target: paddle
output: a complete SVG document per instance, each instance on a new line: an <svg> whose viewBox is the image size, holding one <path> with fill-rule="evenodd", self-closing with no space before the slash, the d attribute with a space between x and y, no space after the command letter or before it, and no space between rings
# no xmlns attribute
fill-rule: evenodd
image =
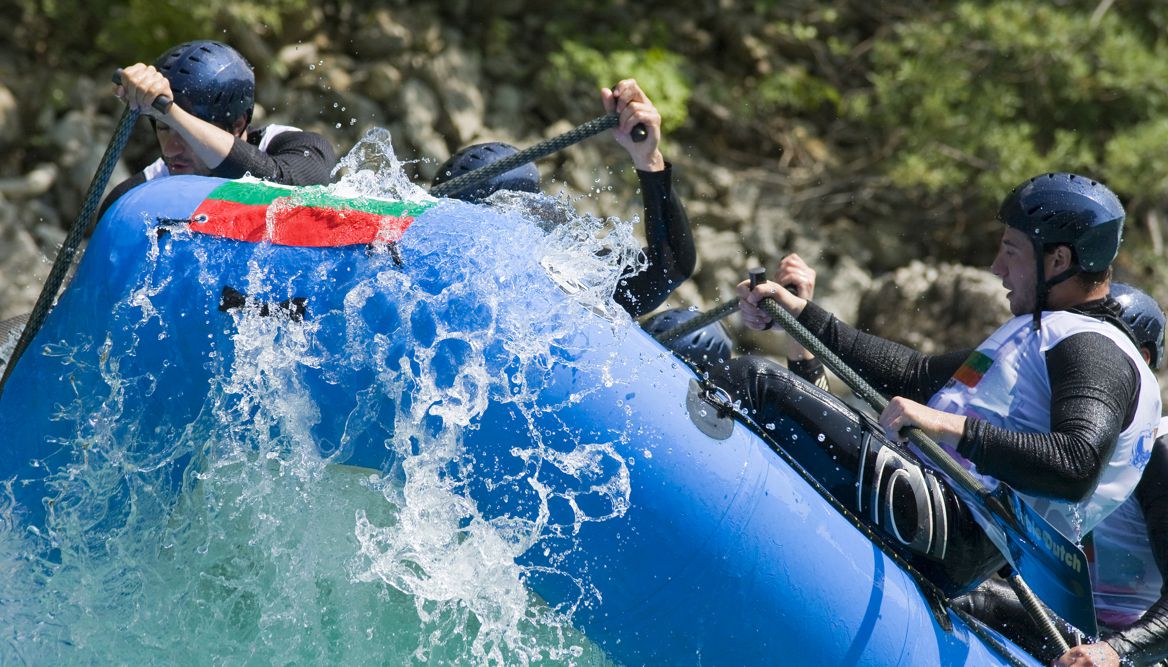
<svg viewBox="0 0 1168 667"><path fill-rule="evenodd" d="M691 333L720 320L733 313L738 311L739 306L737 301L731 301L722 304L689 320L655 335L656 339L664 345L668 344Z"/></svg>
<svg viewBox="0 0 1168 667"><path fill-rule="evenodd" d="M738 311L739 307L738 301L734 300L722 304L672 328L655 335L656 340L665 345L726 317ZM751 287L757 286L758 282L765 279L765 269L761 268L750 269ZM788 290L794 292L794 287L786 286Z"/></svg>
<svg viewBox="0 0 1168 667"><path fill-rule="evenodd" d="M50 272L9 359L0 382L1 396L15 365L42 326L75 257L79 247L96 213L108 182L138 117L138 112L127 108L123 112L86 193L83 205L51 267ZM172 102L164 96L160 96L153 101L152 106L164 114L168 111ZM113 76L113 83L121 85L121 70L118 69Z"/></svg>
<svg viewBox="0 0 1168 667"><path fill-rule="evenodd" d="M549 155L601 132L619 126L620 114L612 112L582 124L560 135L553 137L505 158L456 177L437 185L430 190L430 194L435 197L447 197L471 189L488 180L529 162ZM643 142L649 134L643 124L637 124L631 132L633 142Z"/></svg>
<svg viewBox="0 0 1168 667"><path fill-rule="evenodd" d="M920 429L911 426L904 433L934 465L948 476L955 492L976 510L974 514L992 539L996 534L1005 538L1005 545L993 540L1014 568L1014 577L1021 577L1056 614L1069 623L1093 636L1098 634L1087 562L1082 550L1053 527L1039 514L1023 502L1004 484L991 491ZM889 402L773 299L765 298L758 304L799 343L817 357L877 412L882 412ZM1025 583L1010 581L1023 603L1055 643L1064 651L1069 648L1051 621L1035 600L1026 600Z"/></svg>

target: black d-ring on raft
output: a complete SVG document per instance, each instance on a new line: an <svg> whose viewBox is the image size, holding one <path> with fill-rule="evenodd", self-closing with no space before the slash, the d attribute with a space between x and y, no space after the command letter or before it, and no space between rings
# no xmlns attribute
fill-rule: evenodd
<svg viewBox="0 0 1168 667"><path fill-rule="evenodd" d="M253 305L258 306L258 314L262 317L278 316L282 315L295 322L303 321L307 315L307 297L295 297L277 302L261 302L250 297L229 285L223 287L218 310L222 312L228 312L241 309Z"/></svg>

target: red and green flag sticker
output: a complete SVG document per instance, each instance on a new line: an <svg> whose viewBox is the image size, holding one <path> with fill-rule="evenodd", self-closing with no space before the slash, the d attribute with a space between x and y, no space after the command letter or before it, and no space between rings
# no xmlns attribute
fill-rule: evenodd
<svg viewBox="0 0 1168 667"><path fill-rule="evenodd" d="M994 359L975 349L954 375L954 379L964 384L969 387L976 387L985 373L992 366Z"/></svg>
<svg viewBox="0 0 1168 667"><path fill-rule="evenodd" d="M215 188L192 214L190 227L195 232L248 242L270 242L277 245L313 247L329 247L398 241L418 215L433 206L433 202L406 202L369 198L348 198L331 195L324 187L296 188L255 181L228 181Z"/></svg>

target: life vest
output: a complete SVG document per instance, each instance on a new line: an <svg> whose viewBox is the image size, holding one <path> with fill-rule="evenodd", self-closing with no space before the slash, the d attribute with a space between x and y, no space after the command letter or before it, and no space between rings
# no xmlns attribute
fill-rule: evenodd
<svg viewBox="0 0 1168 667"><path fill-rule="evenodd" d="M257 148L262 152L266 152L272 140L277 136L286 132L299 132L301 128L281 125L271 124L257 130L261 135ZM162 158L159 158L142 170L147 181L159 178L170 176L169 170Z"/></svg>
<svg viewBox="0 0 1168 667"><path fill-rule="evenodd" d="M1138 402L1132 422L1121 433L1114 449L1103 467L1095 491L1082 502L1072 502L1022 493L1018 494L1068 538L1077 541L1126 500L1134 489L1149 459L1161 411L1158 383L1132 341L1116 327L1090 317L1065 311L1043 312L1041 329L1033 329L1031 315L1015 317L1003 325L975 350L943 388L929 400L929 407L982 420L1011 431L1046 433L1050 431L1052 394L1045 354L1070 335L1087 332L1098 333L1113 341L1132 361L1141 376ZM958 460L976 475L976 466L953 451ZM992 489L998 481L983 475L977 475Z"/></svg>

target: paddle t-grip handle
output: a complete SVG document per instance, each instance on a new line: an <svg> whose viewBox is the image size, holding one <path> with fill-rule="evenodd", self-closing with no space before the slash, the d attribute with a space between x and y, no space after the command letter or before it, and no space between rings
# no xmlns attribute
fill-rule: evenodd
<svg viewBox="0 0 1168 667"><path fill-rule="evenodd" d="M646 127L643 123L639 123L634 126L630 132L630 136L633 142L638 143L645 141L649 135ZM617 86L615 85L609 88L615 97L617 93Z"/></svg>
<svg viewBox="0 0 1168 667"><path fill-rule="evenodd" d="M762 267L756 267L749 269L748 273L750 282L750 287L753 289L766 280L766 270Z"/></svg>
<svg viewBox="0 0 1168 667"><path fill-rule="evenodd" d="M172 100L164 95L160 95L153 100L151 106L162 114L167 114L173 103ZM113 84L122 85L122 69L118 68L114 73L112 77Z"/></svg>
<svg viewBox="0 0 1168 667"><path fill-rule="evenodd" d="M766 269L760 266L756 266L748 270L748 275L751 289L753 289L766 280ZM787 285L785 289L795 294L794 286ZM772 320L765 328L768 330L774 326L775 322Z"/></svg>
<svg viewBox="0 0 1168 667"><path fill-rule="evenodd" d="M762 267L755 267L751 269L750 268L748 273L750 281L750 285L752 289L762 282L766 281L766 270ZM794 285L783 285L787 290L793 294L797 294Z"/></svg>

